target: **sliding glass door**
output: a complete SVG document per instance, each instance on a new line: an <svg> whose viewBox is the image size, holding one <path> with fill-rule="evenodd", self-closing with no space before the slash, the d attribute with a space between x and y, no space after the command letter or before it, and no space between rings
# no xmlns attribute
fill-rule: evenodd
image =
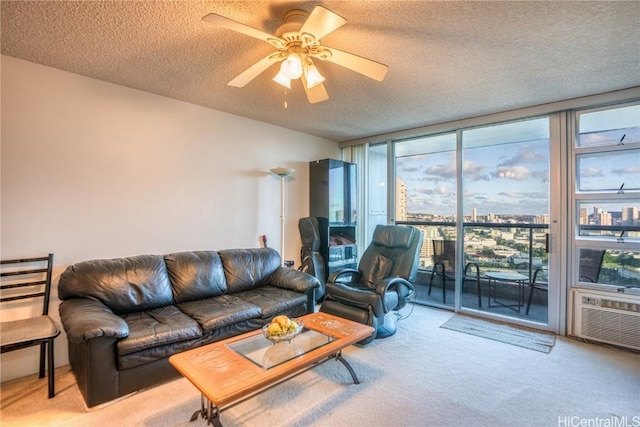
<svg viewBox="0 0 640 427"><path fill-rule="evenodd" d="M548 322L550 183L550 123L548 117L539 118L462 131L462 227L464 263L468 273L464 275L461 306L497 315L524 319L544 323ZM474 292L480 292L481 298L463 297Z"/></svg>
<svg viewBox="0 0 640 427"><path fill-rule="evenodd" d="M551 122L549 116L410 139L392 143L395 175L395 211L389 221L419 227L424 235L417 285L418 291L417 301L429 305L481 312L485 315L547 325L549 320L549 303L557 304L558 290L551 279L549 258L550 244L550 204Z"/></svg>

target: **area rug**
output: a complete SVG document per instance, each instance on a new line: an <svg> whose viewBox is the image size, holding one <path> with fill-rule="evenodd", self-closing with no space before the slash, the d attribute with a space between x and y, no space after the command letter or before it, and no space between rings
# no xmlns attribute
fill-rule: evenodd
<svg viewBox="0 0 640 427"><path fill-rule="evenodd" d="M509 344L545 353L549 353L554 345L556 339L555 334L537 331L529 329L487 320L465 315L456 314L440 327L482 337Z"/></svg>

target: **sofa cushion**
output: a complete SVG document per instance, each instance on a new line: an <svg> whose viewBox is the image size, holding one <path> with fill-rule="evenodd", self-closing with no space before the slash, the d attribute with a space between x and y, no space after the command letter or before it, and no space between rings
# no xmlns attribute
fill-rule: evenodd
<svg viewBox="0 0 640 427"><path fill-rule="evenodd" d="M240 292L268 284L270 276L280 267L280 256L277 251L271 248L253 248L251 249L232 249L222 250L218 252L222 261L226 278L228 291L230 293Z"/></svg>
<svg viewBox="0 0 640 427"><path fill-rule="evenodd" d="M223 295L217 297L177 304L179 309L197 321L202 327L204 334L208 334L212 330L253 318L257 318L261 317L261 309L256 305L252 304L232 295Z"/></svg>
<svg viewBox="0 0 640 427"><path fill-rule="evenodd" d="M307 299L306 295L293 291L267 285L259 288L245 291L235 295L243 300L260 307L262 314L262 318L267 319L297 306L305 306Z"/></svg>
<svg viewBox="0 0 640 427"><path fill-rule="evenodd" d="M173 289L174 298L177 303L208 298L218 296L226 293L227 287L224 272L220 258L217 252L211 251L195 251L193 252L182 252L165 255L164 258Z"/></svg>
<svg viewBox="0 0 640 427"><path fill-rule="evenodd" d="M60 299L64 300L72 298L86 298L98 300L111 309L116 314L133 313L173 304L173 296L171 286L164 261L162 256L148 255L142 255L126 258L94 260L81 262L70 266L62 273L58 286L58 292Z"/></svg>
<svg viewBox="0 0 640 427"><path fill-rule="evenodd" d="M182 312L176 306L166 306L161 308L122 315L122 317L129 326L129 336L117 342L117 350L119 355L124 355L140 351L145 349L197 338L202 336L202 331L197 322Z"/></svg>

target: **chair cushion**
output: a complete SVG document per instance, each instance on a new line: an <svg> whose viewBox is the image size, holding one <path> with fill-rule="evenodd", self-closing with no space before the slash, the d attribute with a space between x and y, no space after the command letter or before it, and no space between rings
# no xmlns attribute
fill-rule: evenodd
<svg viewBox="0 0 640 427"><path fill-rule="evenodd" d="M366 285L337 283L327 283L327 298L337 301L343 304L359 308L365 310L372 308L375 316L378 317L384 316L388 311L395 307L388 307L385 300L390 297L390 303L392 304L398 301L396 292L391 291L386 293L384 298Z"/></svg>
<svg viewBox="0 0 640 427"><path fill-rule="evenodd" d="M119 355L124 355L150 348L201 337L203 332L197 322L182 312L176 306L166 306L160 308L122 315L122 317L129 326L129 336L118 341L117 350Z"/></svg>
<svg viewBox="0 0 640 427"><path fill-rule="evenodd" d="M205 334L228 325L236 323L253 318L260 318L261 314L261 308L244 300L232 295L223 295L217 297L177 304L179 309L197 321L201 326Z"/></svg>
<svg viewBox="0 0 640 427"><path fill-rule="evenodd" d="M0 342L2 347L15 345L21 343L25 343L33 341L37 342L55 337L60 333L58 328L54 321L47 315L37 316L37 317L4 322L0 323Z"/></svg>
<svg viewBox="0 0 640 427"><path fill-rule="evenodd" d="M361 283L375 290L377 286L382 280L388 276L392 269L393 263L390 259L380 254L370 252L364 255L360 263L359 268L362 273L361 279Z"/></svg>
<svg viewBox="0 0 640 427"><path fill-rule="evenodd" d="M411 245L415 233L415 229L411 227L402 227L390 225L378 225L373 235L372 240L373 244L390 248L401 248L408 249Z"/></svg>

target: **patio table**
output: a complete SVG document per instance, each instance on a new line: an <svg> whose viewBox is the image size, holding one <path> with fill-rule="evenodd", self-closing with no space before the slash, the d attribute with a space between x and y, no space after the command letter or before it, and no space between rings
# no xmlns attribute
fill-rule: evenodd
<svg viewBox="0 0 640 427"><path fill-rule="evenodd" d="M488 306L491 307L491 299L493 295L494 306L498 305L512 309L518 312L520 312L524 302L524 288L529 279L529 277L516 272L487 272L486 276L489 280L489 287ZM505 285L514 285L518 286L517 304L510 304L500 301L496 297L498 283Z"/></svg>

